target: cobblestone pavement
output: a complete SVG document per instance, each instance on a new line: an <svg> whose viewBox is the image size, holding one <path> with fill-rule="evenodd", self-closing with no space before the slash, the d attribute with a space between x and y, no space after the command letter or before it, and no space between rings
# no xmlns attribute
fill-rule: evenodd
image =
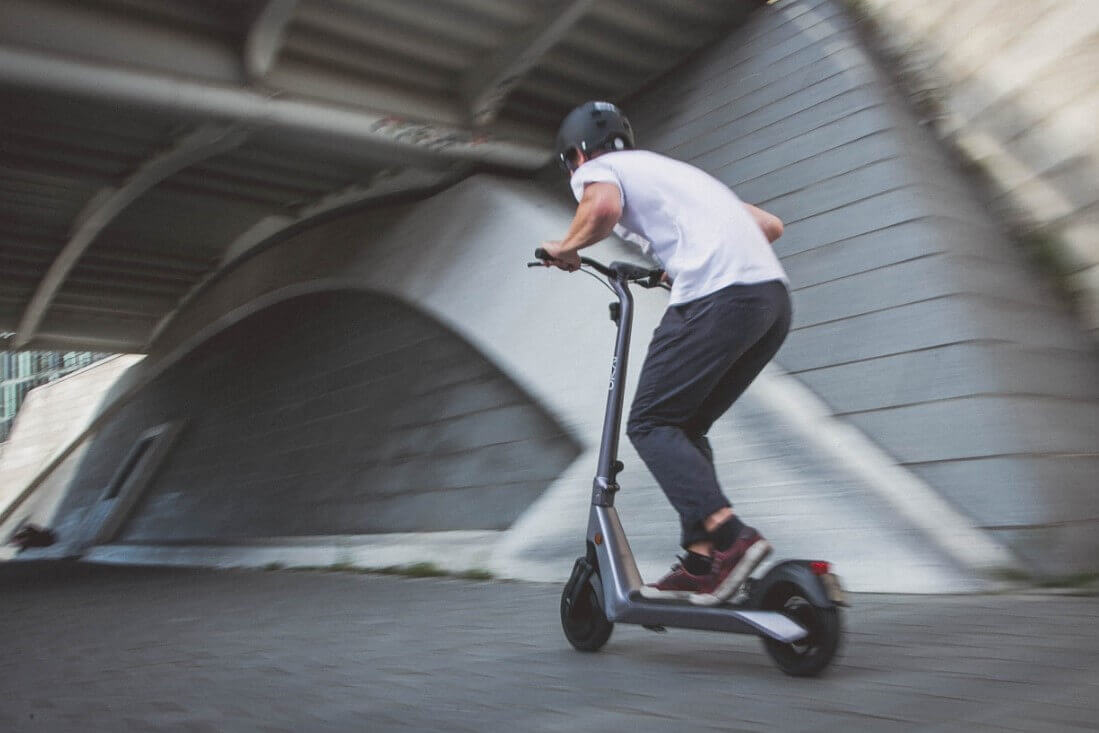
<svg viewBox="0 0 1099 733"><path fill-rule="evenodd" d="M766 730L770 731L1007 730L1095 730L1099 703L1099 599L1043 595L985 596L857 596L845 619L848 633L845 653L825 677L813 680L790 679L775 669L755 638L673 630L662 636L620 625L602 653L584 655L570 649L558 629L557 586L313 572L218 571L13 563L0 567L0 731L373 731L406 730L487 731L609 731Z"/></svg>

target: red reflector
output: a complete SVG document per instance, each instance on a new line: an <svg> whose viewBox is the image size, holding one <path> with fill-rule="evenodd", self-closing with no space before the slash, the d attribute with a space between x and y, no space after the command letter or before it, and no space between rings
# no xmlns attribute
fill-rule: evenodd
<svg viewBox="0 0 1099 733"><path fill-rule="evenodd" d="M825 561L810 561L809 566L812 573L816 575L823 575L830 572L830 564Z"/></svg>

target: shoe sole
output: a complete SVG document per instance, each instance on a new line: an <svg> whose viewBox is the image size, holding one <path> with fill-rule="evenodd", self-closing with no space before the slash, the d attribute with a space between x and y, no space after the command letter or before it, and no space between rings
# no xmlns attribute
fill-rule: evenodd
<svg viewBox="0 0 1099 733"><path fill-rule="evenodd" d="M772 546L764 539L760 539L748 548L741 560L719 586L710 593L696 593L688 595L688 599L693 605L708 606L719 605L732 596L749 575L772 551Z"/></svg>

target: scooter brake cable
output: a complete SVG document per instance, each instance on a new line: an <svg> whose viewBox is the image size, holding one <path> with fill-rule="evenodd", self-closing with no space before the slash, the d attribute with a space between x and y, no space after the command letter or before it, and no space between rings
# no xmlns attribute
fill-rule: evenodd
<svg viewBox="0 0 1099 733"><path fill-rule="evenodd" d="M602 276L596 274L582 265L579 269L586 274L594 278L610 291L613 294L617 295L617 294L604 279Z"/></svg>

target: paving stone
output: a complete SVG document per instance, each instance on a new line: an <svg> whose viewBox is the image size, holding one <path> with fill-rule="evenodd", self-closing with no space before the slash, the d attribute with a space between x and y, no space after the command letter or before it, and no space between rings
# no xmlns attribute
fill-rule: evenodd
<svg viewBox="0 0 1099 733"><path fill-rule="evenodd" d="M0 565L0 731L413 731L738 730L749 731L1094 730L1099 642L1093 623L1099 611L1097 599L1048 595L942 596L857 595L845 618L848 633L842 655L824 677L803 681L782 676L752 637L676 631L660 636L622 625L599 654L581 654L570 649L559 631L557 585L400 578L349 573L224 571L16 562Z"/></svg>

